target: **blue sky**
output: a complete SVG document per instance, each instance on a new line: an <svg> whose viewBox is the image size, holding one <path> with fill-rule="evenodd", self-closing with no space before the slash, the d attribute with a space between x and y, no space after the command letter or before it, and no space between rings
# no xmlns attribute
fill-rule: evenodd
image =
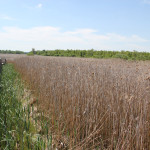
<svg viewBox="0 0 150 150"><path fill-rule="evenodd" d="M97 50L129 50L146 51L150 52L150 0L0 0L0 49L5 49L30 51L33 48L42 50L45 49L89 49L93 48Z"/></svg>

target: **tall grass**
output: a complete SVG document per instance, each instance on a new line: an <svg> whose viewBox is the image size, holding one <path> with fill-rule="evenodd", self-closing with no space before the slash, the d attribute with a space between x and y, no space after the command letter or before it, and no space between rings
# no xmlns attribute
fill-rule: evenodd
<svg viewBox="0 0 150 150"><path fill-rule="evenodd" d="M6 59L8 62L12 62L13 60L17 58L27 56L24 54L4 54L0 53L0 58Z"/></svg>
<svg viewBox="0 0 150 150"><path fill-rule="evenodd" d="M27 102L23 108L23 101L25 102L30 98L28 97L24 98L24 88L22 83L20 80L19 74L14 70L13 65L9 64L8 64L4 66L3 65L2 75L1 73L0 90L0 150L9 150L13 149L13 150L17 149L22 150L30 149L34 150L38 149L39 150L44 149L49 146L48 145L44 140L43 142L43 137L39 134L37 134L37 132L32 120L31 119L31 109Z"/></svg>
<svg viewBox="0 0 150 150"><path fill-rule="evenodd" d="M2 66L2 60L0 56L0 72L1 74Z"/></svg>
<svg viewBox="0 0 150 150"><path fill-rule="evenodd" d="M104 149L117 150L150 149L150 82L149 73L150 67L150 62L135 62L111 59L112 60L84 59L77 58L33 57L23 57L25 58L15 59L15 68L21 73L23 79L28 82L33 92L38 98L39 108L43 113L43 115L49 122L47 133L52 135L52 141L58 149Z"/></svg>

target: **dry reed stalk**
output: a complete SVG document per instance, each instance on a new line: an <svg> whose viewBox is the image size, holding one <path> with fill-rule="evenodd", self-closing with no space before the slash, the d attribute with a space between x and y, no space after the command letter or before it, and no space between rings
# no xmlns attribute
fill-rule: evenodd
<svg viewBox="0 0 150 150"><path fill-rule="evenodd" d="M105 60L93 59L46 57L37 56L35 57L26 57L17 59L14 61L16 69L20 72L24 80L25 80L29 83L31 88L38 97L39 101L39 107L50 119L50 125L51 131L55 136L56 134L58 143L62 143L69 149L107 149L114 150L112 149L122 150L126 149L130 150L137 149L150 149L150 112L149 114L150 106L150 82L148 77L150 76L150 61L140 62L135 62L112 59Z"/></svg>

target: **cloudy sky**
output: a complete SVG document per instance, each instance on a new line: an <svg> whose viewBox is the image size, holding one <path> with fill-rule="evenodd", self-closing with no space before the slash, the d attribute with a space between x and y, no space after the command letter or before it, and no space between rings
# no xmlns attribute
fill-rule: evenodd
<svg viewBox="0 0 150 150"><path fill-rule="evenodd" d="M89 49L93 48L97 50L129 50L146 51L150 52L150 0L0 0L0 49L5 49L18 50L29 51L33 48L40 50L47 49Z"/></svg>

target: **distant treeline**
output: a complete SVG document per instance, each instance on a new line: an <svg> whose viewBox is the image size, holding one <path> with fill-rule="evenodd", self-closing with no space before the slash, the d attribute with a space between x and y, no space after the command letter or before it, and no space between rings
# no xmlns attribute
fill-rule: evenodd
<svg viewBox="0 0 150 150"><path fill-rule="evenodd" d="M8 50L0 50L0 53L3 54L25 54L25 52L17 50L16 51Z"/></svg>
<svg viewBox="0 0 150 150"><path fill-rule="evenodd" d="M41 51L37 50L37 51L34 50L27 54L30 55L34 55L32 54L47 56L59 56L63 57L61 56L68 57L77 57L94 58L119 58L129 60L150 60L150 53L146 52L142 52L132 51L134 52L128 51L106 51L104 50L98 51L91 49L93 50L45 50Z"/></svg>

